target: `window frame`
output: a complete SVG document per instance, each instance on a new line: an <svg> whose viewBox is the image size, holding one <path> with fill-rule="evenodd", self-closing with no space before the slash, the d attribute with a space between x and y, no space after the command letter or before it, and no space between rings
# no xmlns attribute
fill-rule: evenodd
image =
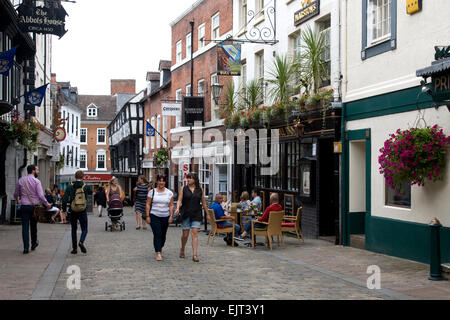
<svg viewBox="0 0 450 320"><path fill-rule="evenodd" d="M211 38L212 40L216 40L220 38L220 12L217 12L216 14L212 16L211 21ZM217 17L219 20L218 24L216 28L214 26L214 21Z"/></svg>
<svg viewBox="0 0 450 320"><path fill-rule="evenodd" d="M198 27L198 49L200 49L206 46L205 42L206 38L206 24L204 23ZM204 31L201 33L200 30ZM202 34L202 38L200 35Z"/></svg>
<svg viewBox="0 0 450 320"><path fill-rule="evenodd" d="M87 151L83 149L80 149L80 169L83 170L88 170L88 165L87 160L88 158ZM84 159L85 166L81 166L83 159L82 161L82 157L85 157L85 161Z"/></svg>
<svg viewBox="0 0 450 320"><path fill-rule="evenodd" d="M362 44L361 59L365 60L369 58L389 51L397 49L397 0L390 0L391 2L390 13L391 11L391 31L390 36L383 40L377 43L368 44L368 16L369 0L363 0L362 3Z"/></svg>
<svg viewBox="0 0 450 320"><path fill-rule="evenodd" d="M182 63L180 62L184 59L182 59L182 40L179 40L176 44L176 63Z"/></svg>
<svg viewBox="0 0 450 320"><path fill-rule="evenodd" d="M80 128L80 144L83 145L87 145L88 143L88 128ZM81 139L81 138L83 135L83 131L85 131L85 136L86 140L84 143Z"/></svg>
<svg viewBox="0 0 450 320"><path fill-rule="evenodd" d="M104 145L108 144L106 142L106 128L97 128L97 145ZM99 132L100 130L104 130L105 131L104 135L105 139L104 138L105 142L101 143L103 142L99 142L99 135L100 137Z"/></svg>
<svg viewBox="0 0 450 320"><path fill-rule="evenodd" d="M199 81L198 79L198 83L197 92L198 96L205 96L205 81L204 79L200 79ZM200 91L200 86L202 89L201 93ZM202 86L199 85L202 84Z"/></svg>
<svg viewBox="0 0 450 320"><path fill-rule="evenodd" d="M96 155L96 170L99 171L107 171L107 154L106 150L99 149L101 150L97 150ZM104 168L100 168L99 165L99 157L102 156L104 157Z"/></svg>
<svg viewBox="0 0 450 320"><path fill-rule="evenodd" d="M192 33L188 33L186 36L186 58L190 58L190 57L192 53Z"/></svg>

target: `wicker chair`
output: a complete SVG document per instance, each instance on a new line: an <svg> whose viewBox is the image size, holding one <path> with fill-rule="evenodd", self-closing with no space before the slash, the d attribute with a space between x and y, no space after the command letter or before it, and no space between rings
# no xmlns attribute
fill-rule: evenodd
<svg viewBox="0 0 450 320"><path fill-rule="evenodd" d="M298 239L300 243L304 241L301 230L300 225L301 217L301 213L302 207L298 207L297 213L296 217L292 216L284 216L283 218L283 222L281 226L282 233L283 232L296 232L297 236Z"/></svg>
<svg viewBox="0 0 450 320"><path fill-rule="evenodd" d="M266 241L270 249L272 250L272 238L275 234L277 237L281 237L282 245L284 248L284 239L282 235L281 226L283 218L285 211L271 211L269 217L268 223L255 220L252 220L252 247L255 248L255 237L258 235L263 235L266 237ZM259 223L267 226L264 228L256 228L254 223Z"/></svg>
<svg viewBox="0 0 450 320"><path fill-rule="evenodd" d="M209 242L211 235L213 235L212 242L211 246L212 244L213 246L216 234L226 233L232 233L232 246L234 246L234 239L235 233L234 235L235 227L235 222L231 221L233 226L229 227L223 227L218 225L218 222L221 222L215 219L215 215L213 210L209 208L210 222L211 228L208 239L207 243L209 244Z"/></svg>

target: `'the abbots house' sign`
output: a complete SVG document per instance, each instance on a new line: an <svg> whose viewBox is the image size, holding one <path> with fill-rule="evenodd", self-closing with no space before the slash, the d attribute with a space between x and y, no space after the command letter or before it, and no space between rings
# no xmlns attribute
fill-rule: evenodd
<svg viewBox="0 0 450 320"><path fill-rule="evenodd" d="M42 7L38 7L32 2L25 1L17 9L19 17L19 25L23 32L27 32L45 34L53 34L59 36L60 38L67 32L65 29L65 17L67 13L57 0L53 7L48 6Z"/></svg>
<svg viewBox="0 0 450 320"><path fill-rule="evenodd" d="M294 18L294 25L297 26L308 20L313 17L320 14L320 0L302 0L302 4L303 8L295 13Z"/></svg>

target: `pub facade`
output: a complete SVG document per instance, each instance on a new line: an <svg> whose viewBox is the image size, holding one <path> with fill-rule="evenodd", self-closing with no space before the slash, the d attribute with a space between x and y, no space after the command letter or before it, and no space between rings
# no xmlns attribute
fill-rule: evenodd
<svg viewBox="0 0 450 320"><path fill-rule="evenodd" d="M234 81L237 92L241 92L250 86L252 80L259 80L261 85L261 99L258 103L257 112L263 112L267 106L273 107L277 102L269 95L273 87L269 80L274 80L273 72L275 55L293 58L302 54L302 33L309 28L323 35L326 45L324 61L326 66L327 73L319 85L323 98L301 110L297 110L303 97L304 89L292 92L290 102L298 106L292 110L285 109L279 114L269 118L262 116L260 120L249 125L236 125L231 118L231 128L255 129L257 133L257 153L262 148L268 149L268 155L275 154L272 166L280 168L267 175L262 174L267 167L258 160L256 165L247 157L244 164L236 162L239 151L236 138L235 142L233 181L233 201L238 201L242 192L257 189L263 201L263 208L268 206L271 192L280 194L280 203L288 215L296 215L298 207L302 207L301 216L301 225L304 236L312 238L327 237L331 242L339 243L340 210L339 205L340 154L335 152L335 143L339 150L341 118L340 74L339 47L340 1L275 1L265 7L258 7L258 3L234 0L234 29L235 39L243 40L241 57L242 61L241 77L235 77ZM247 137L246 148L246 156L256 143ZM267 39L260 30L273 30ZM271 136L271 130L278 131L278 137ZM251 38L253 34L263 35L259 38ZM268 130L266 139L263 129Z"/></svg>

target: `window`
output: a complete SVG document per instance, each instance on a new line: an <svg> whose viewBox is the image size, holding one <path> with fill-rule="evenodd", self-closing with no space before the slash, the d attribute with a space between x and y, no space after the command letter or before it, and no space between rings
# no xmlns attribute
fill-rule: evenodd
<svg viewBox="0 0 450 320"><path fill-rule="evenodd" d="M82 150L80 150L80 169L84 169L87 170L87 156L86 151Z"/></svg>
<svg viewBox="0 0 450 320"><path fill-rule="evenodd" d="M176 63L180 63L182 60L182 42L181 40L176 43Z"/></svg>
<svg viewBox="0 0 450 320"><path fill-rule="evenodd" d="M106 129L97 129L97 144L106 144Z"/></svg>
<svg viewBox="0 0 450 320"><path fill-rule="evenodd" d="M87 144L87 128L81 128L80 131L80 143L83 144Z"/></svg>
<svg viewBox="0 0 450 320"><path fill-rule="evenodd" d="M88 117L97 117L97 108L88 108Z"/></svg>
<svg viewBox="0 0 450 320"><path fill-rule="evenodd" d="M168 136L167 132L168 130L168 118L167 116L163 116L163 127L162 132L163 130L163 136L165 140L163 140L163 147L166 148L167 146L167 141L166 143Z"/></svg>
<svg viewBox="0 0 450 320"><path fill-rule="evenodd" d="M397 0L366 0L362 2L362 19L363 23L362 38L362 50L361 57L363 60L388 51L396 49L397 9Z"/></svg>
<svg viewBox="0 0 450 320"><path fill-rule="evenodd" d="M154 150L155 148L155 137L150 137L151 141L151 149ZM151 124L154 129L155 127L155 117L152 117L151 120ZM155 134L156 136L156 133Z"/></svg>
<svg viewBox="0 0 450 320"><path fill-rule="evenodd" d="M256 8L255 12L257 13L256 18L258 18L264 16L264 0L255 0L255 8Z"/></svg>
<svg viewBox="0 0 450 320"><path fill-rule="evenodd" d="M186 86L186 96L191 96L192 92L191 91L191 85L190 84Z"/></svg>
<svg viewBox="0 0 450 320"><path fill-rule="evenodd" d="M72 114L72 122L71 131L73 135L74 132L74 114Z"/></svg>
<svg viewBox="0 0 450 320"><path fill-rule="evenodd" d="M299 168L298 164L300 161L300 147L298 142L286 142L287 148L287 189L297 192L299 185Z"/></svg>
<svg viewBox="0 0 450 320"><path fill-rule="evenodd" d="M290 44L290 50L292 57L300 57L301 51L301 33L299 32L297 32L289 36Z"/></svg>
<svg viewBox="0 0 450 320"><path fill-rule="evenodd" d="M247 83L247 67L246 60L243 60L241 66L241 73L239 86L239 90L243 93L245 93L245 87Z"/></svg>
<svg viewBox="0 0 450 320"><path fill-rule="evenodd" d="M76 136L78 136L79 121L78 115L76 118Z"/></svg>
<svg viewBox="0 0 450 320"><path fill-rule="evenodd" d="M204 96L205 89L204 87L205 83L204 79L202 79L198 81L198 96Z"/></svg>
<svg viewBox="0 0 450 320"><path fill-rule="evenodd" d="M212 90L211 91L211 120L218 120L220 119L219 110L219 105L218 105L215 103ZM217 74L213 74L211 77L211 84L219 83L219 80Z"/></svg>
<svg viewBox="0 0 450 320"><path fill-rule="evenodd" d="M256 54L256 59L255 64L256 68L255 72L256 76L256 79L261 79L261 81L264 77L264 53L263 51L261 52Z"/></svg>
<svg viewBox="0 0 450 320"><path fill-rule="evenodd" d="M390 188L386 182L385 189L386 192L385 197L385 204L388 206L394 206L407 208L411 208L411 186L407 183L404 184L404 193L401 193L395 190Z"/></svg>
<svg viewBox="0 0 450 320"><path fill-rule="evenodd" d="M205 45L205 24L202 24L198 29L198 47L199 49L204 47Z"/></svg>
<svg viewBox="0 0 450 320"><path fill-rule="evenodd" d="M63 117L64 121L66 118L66 112L67 111L63 110ZM66 130L67 131L68 126L66 129L66 122L64 122L64 127Z"/></svg>
<svg viewBox="0 0 450 320"><path fill-rule="evenodd" d="M326 72L324 79L322 79L321 87L327 86L331 84L331 65L330 44L330 33L331 27L330 20L328 17L328 19L324 21L319 23L319 26L318 24L320 34L323 35L324 39L325 50L323 55L322 58L325 64Z"/></svg>
<svg viewBox="0 0 450 320"><path fill-rule="evenodd" d="M160 134L161 132L161 117L159 114L157 117L157 125L156 129ZM161 148L161 138L159 134L157 133L156 132L157 145L157 149Z"/></svg>
<svg viewBox="0 0 450 320"><path fill-rule="evenodd" d="M247 0L240 0L240 17L239 21L240 25L240 28L243 28L247 23L247 15L248 13Z"/></svg>
<svg viewBox="0 0 450 320"><path fill-rule="evenodd" d="M211 168L210 164L202 162L199 166L199 179L200 185L204 192L205 197L207 197L210 193L210 182L211 172Z"/></svg>
<svg viewBox="0 0 450 320"><path fill-rule="evenodd" d="M75 152L75 167L78 167L78 147L76 147Z"/></svg>
<svg viewBox="0 0 450 320"><path fill-rule="evenodd" d="M106 169L106 155L104 151L99 151L97 154L97 170L102 170Z"/></svg>
<svg viewBox="0 0 450 320"><path fill-rule="evenodd" d="M70 160L71 164L71 167L74 167L74 146L72 146L71 149L71 162Z"/></svg>
<svg viewBox="0 0 450 320"><path fill-rule="evenodd" d="M220 15L218 12L216 15L212 17L212 24L211 22L212 28L212 38L210 39L214 40L218 39L220 36Z"/></svg>
<svg viewBox="0 0 450 320"><path fill-rule="evenodd" d="M177 89L176 92L176 98L177 102L181 102L182 100L182 89ZM177 115L176 118L176 123L175 127L177 128L181 126L181 115ZM190 88L190 85L189 86Z"/></svg>
<svg viewBox="0 0 450 320"><path fill-rule="evenodd" d="M190 58L192 53L192 36L190 32L186 37L186 58Z"/></svg>
<svg viewBox="0 0 450 320"><path fill-rule="evenodd" d="M67 153L66 165L69 166L70 160L69 146L67 144L66 148L67 150L66 155Z"/></svg>

